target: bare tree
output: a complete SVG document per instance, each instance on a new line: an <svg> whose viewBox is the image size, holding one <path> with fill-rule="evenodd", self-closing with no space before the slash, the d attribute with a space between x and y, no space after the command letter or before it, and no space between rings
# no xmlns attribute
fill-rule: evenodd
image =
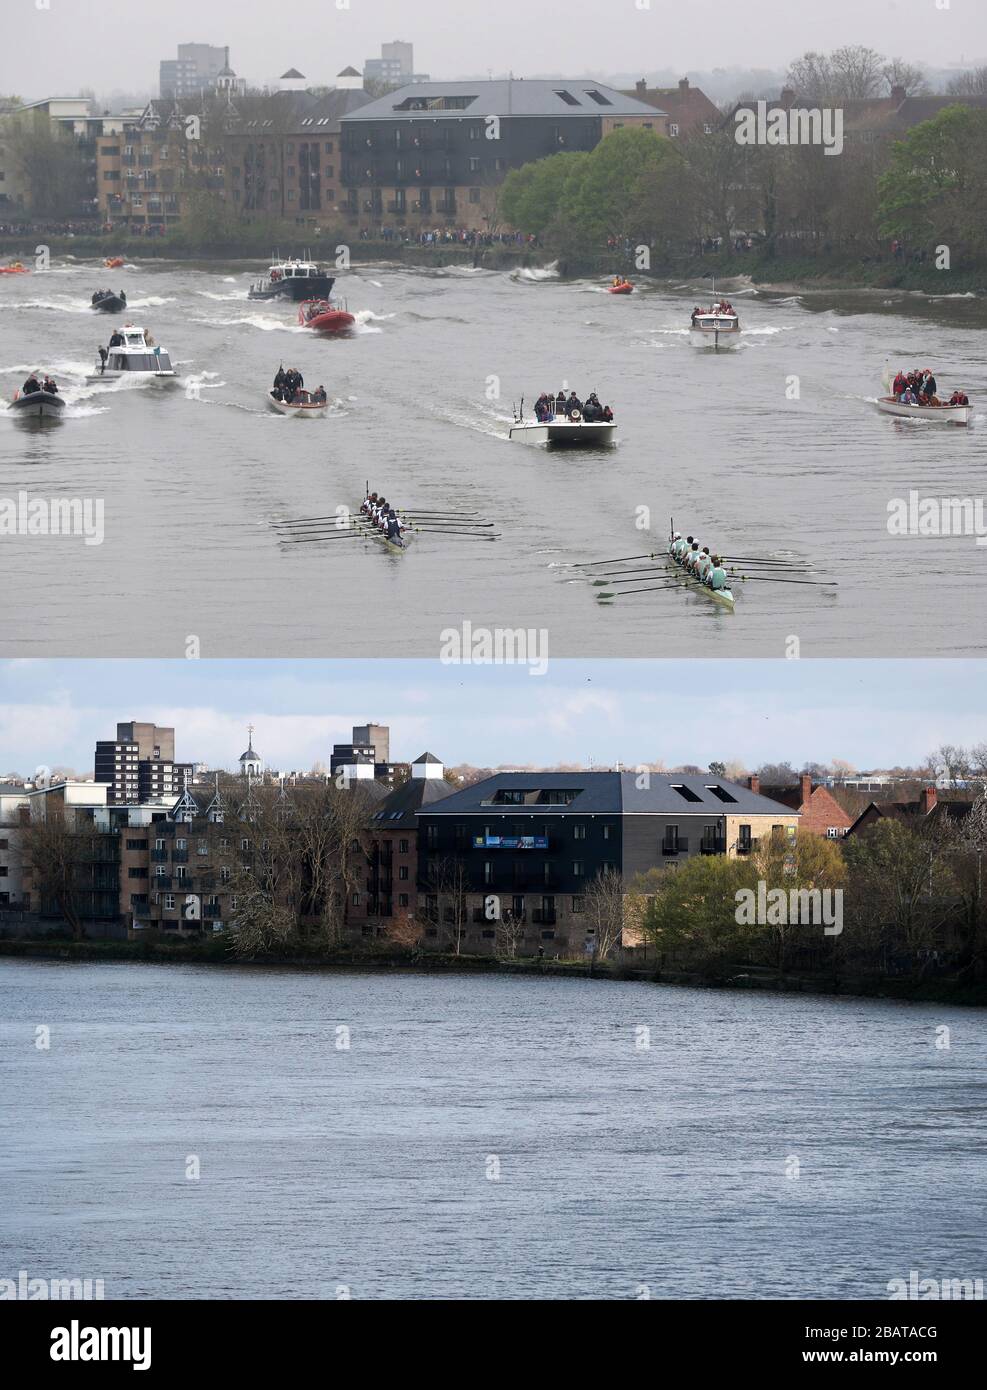
<svg viewBox="0 0 987 1390"><path fill-rule="evenodd" d="M591 883L584 897L584 907L588 929L593 929L593 960L607 960L615 948L621 944L625 922L625 899L622 875L614 869L606 868Z"/></svg>
<svg viewBox="0 0 987 1390"><path fill-rule="evenodd" d="M427 890L437 898L438 921L450 927L452 931L454 953L460 956L468 918L467 894L468 888L468 875L465 865L460 859L444 856L436 859L429 869L427 877Z"/></svg>
<svg viewBox="0 0 987 1390"><path fill-rule="evenodd" d="M51 804L45 808L44 815L37 815L24 827L21 848L22 860L33 898L42 913L54 910L62 916L76 941L84 938L85 934L82 916L85 872L87 861L92 861L96 841L102 837L90 827L84 830L58 806Z"/></svg>
<svg viewBox="0 0 987 1390"><path fill-rule="evenodd" d="M522 943L524 934L524 922L522 916L514 913L512 909L506 909L497 920L496 927L496 948L498 956L508 959L516 958L519 948Z"/></svg>
<svg viewBox="0 0 987 1390"><path fill-rule="evenodd" d="M897 57L886 62L881 69L881 75L890 93L897 87L903 88L907 97L927 95L930 90L924 69L920 66L911 64Z"/></svg>
<svg viewBox="0 0 987 1390"><path fill-rule="evenodd" d="M948 83L946 89L947 94L960 96L987 95L987 65L963 73L951 79Z"/></svg>

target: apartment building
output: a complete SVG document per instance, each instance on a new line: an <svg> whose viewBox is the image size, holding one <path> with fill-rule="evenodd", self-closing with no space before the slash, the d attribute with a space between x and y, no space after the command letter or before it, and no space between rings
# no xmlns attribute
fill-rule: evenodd
<svg viewBox="0 0 987 1390"><path fill-rule="evenodd" d="M584 79L549 80L512 80L409 84L342 117L342 181L345 191L344 213L350 220L369 227L395 220L406 226L465 225L479 228L496 220L496 191L509 170L560 151L591 150L616 127L637 126L667 135L668 120L665 112L607 86Z"/></svg>
<svg viewBox="0 0 987 1390"><path fill-rule="evenodd" d="M490 899L522 929L521 953L542 949L565 953L584 952L591 929L586 926L585 896L591 884L607 869L620 875L625 885L652 868L674 868L697 854L749 855L766 835L796 836L799 812L742 786L713 778L608 772L501 772L417 812L419 911L428 921L426 943L447 950L453 929L461 935L459 945L471 951L493 950L497 929L489 914Z"/></svg>
<svg viewBox="0 0 987 1390"><path fill-rule="evenodd" d="M193 764L175 762L175 729L134 721L127 723L118 723L116 740L98 740L95 752L95 781L107 787L107 804L129 804L175 798L193 774Z"/></svg>

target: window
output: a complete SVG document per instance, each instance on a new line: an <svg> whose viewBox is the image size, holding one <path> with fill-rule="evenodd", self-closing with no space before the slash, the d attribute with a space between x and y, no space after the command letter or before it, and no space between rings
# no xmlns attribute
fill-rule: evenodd
<svg viewBox="0 0 987 1390"><path fill-rule="evenodd" d="M164 850L166 847L167 841L163 838L157 838L155 841L155 850Z"/></svg>
<svg viewBox="0 0 987 1390"><path fill-rule="evenodd" d="M570 106L579 106L580 102L571 93L566 90L556 90L555 94L566 104Z"/></svg>
<svg viewBox="0 0 987 1390"><path fill-rule="evenodd" d="M403 865L399 867L398 876L400 881L407 881L409 877L409 871L408 866Z"/></svg>
<svg viewBox="0 0 987 1390"><path fill-rule="evenodd" d="M611 106L614 104L598 90L592 89L586 93L597 105L604 106Z"/></svg>
<svg viewBox="0 0 987 1390"><path fill-rule="evenodd" d="M707 785L706 790L710 792L714 797L722 802L736 804L736 798L729 793L722 787L718 785Z"/></svg>
<svg viewBox="0 0 987 1390"><path fill-rule="evenodd" d="M613 825L609 823L605 823L602 828L603 830L603 840L610 840L614 829Z"/></svg>
<svg viewBox="0 0 987 1390"><path fill-rule="evenodd" d="M479 171L481 164L480 158L477 156L471 156L468 161L469 165L469 171L474 173Z"/></svg>
<svg viewBox="0 0 987 1390"><path fill-rule="evenodd" d="M490 886L493 882L493 863L490 861L484 861L483 871L484 879L484 884Z"/></svg>
<svg viewBox="0 0 987 1390"><path fill-rule="evenodd" d="M171 894L165 894L163 902L164 909L167 911L174 910L175 906L175 896Z"/></svg>
<svg viewBox="0 0 987 1390"><path fill-rule="evenodd" d="M183 851L187 850L187 839L178 836L175 841L175 849L179 851Z"/></svg>
<svg viewBox="0 0 987 1390"><path fill-rule="evenodd" d="M224 837L219 839L218 846L221 851L226 851L229 847L229 840Z"/></svg>
<svg viewBox="0 0 987 1390"><path fill-rule="evenodd" d="M139 879L148 877L148 872L147 868L141 867L130 867L128 870L128 879Z"/></svg>
<svg viewBox="0 0 987 1390"><path fill-rule="evenodd" d="M575 860L572 867L573 871L573 876L578 878L584 876L584 861L580 860Z"/></svg>
<svg viewBox="0 0 987 1390"><path fill-rule="evenodd" d="M361 900L361 896L359 892L355 892L352 894L351 901L353 906L359 906Z"/></svg>
<svg viewBox="0 0 987 1390"><path fill-rule="evenodd" d="M407 854L409 851L409 839L401 839L398 843L398 852L402 854Z"/></svg>
<svg viewBox="0 0 987 1390"><path fill-rule="evenodd" d="M749 853L752 847L752 827L748 824L740 824L738 832L738 848L741 853Z"/></svg>
<svg viewBox="0 0 987 1390"><path fill-rule="evenodd" d="M670 123L669 128L669 133L670 137L674 138L678 136L680 132L680 126L676 123Z"/></svg>
<svg viewBox="0 0 987 1390"><path fill-rule="evenodd" d="M573 896L571 900L571 909L574 914L578 914L584 912L584 898L581 896Z"/></svg>
<svg viewBox="0 0 987 1390"><path fill-rule="evenodd" d="M167 871L167 867L164 865L155 865L155 877L164 878L168 876Z"/></svg>
<svg viewBox="0 0 987 1390"><path fill-rule="evenodd" d="M399 894L398 901L399 907L407 908L409 905L409 895L405 894Z"/></svg>
<svg viewBox="0 0 987 1390"><path fill-rule="evenodd" d="M221 882L226 883L230 881L231 877L231 871L227 866L220 869L220 878Z"/></svg>
<svg viewBox="0 0 987 1390"><path fill-rule="evenodd" d="M182 865L175 866L174 875L177 880L183 880L189 875L186 867Z"/></svg>
<svg viewBox="0 0 987 1390"><path fill-rule="evenodd" d="M250 840L245 838L240 840L240 847L241 851L246 851L250 849Z"/></svg>
<svg viewBox="0 0 987 1390"><path fill-rule="evenodd" d="M695 792L681 784L677 785L673 784L671 789L678 793L682 799L692 803L700 803L702 798Z"/></svg>
<svg viewBox="0 0 987 1390"><path fill-rule="evenodd" d="M575 824L573 827L573 838L577 840L585 840L586 836L586 828L585 824Z"/></svg>
<svg viewBox="0 0 987 1390"><path fill-rule="evenodd" d="M325 154L332 154L334 150L334 146L332 141L326 141L325 144Z"/></svg>

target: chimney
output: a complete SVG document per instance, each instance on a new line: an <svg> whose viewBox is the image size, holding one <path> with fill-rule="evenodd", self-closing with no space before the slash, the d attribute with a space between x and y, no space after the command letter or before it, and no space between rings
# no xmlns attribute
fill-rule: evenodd
<svg viewBox="0 0 987 1390"><path fill-rule="evenodd" d="M800 777L801 803L804 804L808 802L811 796L812 788L811 775L804 773Z"/></svg>
<svg viewBox="0 0 987 1390"><path fill-rule="evenodd" d="M907 99L907 92L905 87L901 85L894 85L891 90L891 100L895 106L899 106Z"/></svg>
<svg viewBox="0 0 987 1390"><path fill-rule="evenodd" d="M643 96L647 90L647 84L645 79L641 79L636 82L636 90L639 96Z"/></svg>
<svg viewBox="0 0 987 1390"><path fill-rule="evenodd" d="M779 105L785 108L790 108L794 106L796 98L794 90L791 87L787 86L782 89L779 100Z"/></svg>
<svg viewBox="0 0 987 1390"><path fill-rule="evenodd" d="M689 79L686 77L681 79L678 84L681 95L688 95L690 87Z"/></svg>
<svg viewBox="0 0 987 1390"><path fill-rule="evenodd" d="M751 774L748 779L749 789L756 794L760 794L760 782L758 774Z"/></svg>
<svg viewBox="0 0 987 1390"><path fill-rule="evenodd" d="M922 791L920 803L920 808L922 816L927 816L937 804L937 795L935 786L931 786L926 788Z"/></svg>

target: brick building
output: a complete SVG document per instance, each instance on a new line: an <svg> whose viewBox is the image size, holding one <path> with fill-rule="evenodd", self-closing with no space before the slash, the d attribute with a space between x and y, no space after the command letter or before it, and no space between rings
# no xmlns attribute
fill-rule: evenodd
<svg viewBox="0 0 987 1390"><path fill-rule="evenodd" d="M722 126L723 118L720 110L710 98L699 88L691 86L688 78L684 78L673 88L649 88L643 78L637 82L634 90L622 93L661 110L667 116L668 124L667 134L671 138L687 137L696 134L711 134Z"/></svg>
<svg viewBox="0 0 987 1390"><path fill-rule="evenodd" d="M813 786L811 778L808 774L801 774L798 786L761 786L759 777L753 774L747 781L752 792L765 796L798 812L800 833L811 833L834 839L840 839L848 833L854 819L837 801L826 787L821 785Z"/></svg>

